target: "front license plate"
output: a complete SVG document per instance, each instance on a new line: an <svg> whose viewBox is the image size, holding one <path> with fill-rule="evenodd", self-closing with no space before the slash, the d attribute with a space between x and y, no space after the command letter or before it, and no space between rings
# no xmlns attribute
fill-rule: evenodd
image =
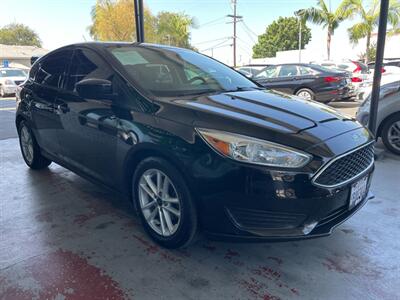
<svg viewBox="0 0 400 300"><path fill-rule="evenodd" d="M366 194L367 191L368 175L360 180L352 184L351 188L351 192L349 206L350 209L357 205L359 203L363 200Z"/></svg>

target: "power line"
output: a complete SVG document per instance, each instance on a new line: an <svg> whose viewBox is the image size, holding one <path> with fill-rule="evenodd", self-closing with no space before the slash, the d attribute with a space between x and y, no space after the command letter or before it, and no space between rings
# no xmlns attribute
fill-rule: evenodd
<svg viewBox="0 0 400 300"><path fill-rule="evenodd" d="M205 49L201 50L201 52L207 51L212 49L219 48L217 47L227 42L230 38L225 38L225 40L217 44Z"/></svg>
<svg viewBox="0 0 400 300"><path fill-rule="evenodd" d="M223 40L229 39L232 37L225 37L221 38L210 40L200 42L194 43L193 44L197 45L210 43L213 42Z"/></svg>
<svg viewBox="0 0 400 300"><path fill-rule="evenodd" d="M250 33L254 35L254 36L258 38L259 35L258 35L252 31L250 27L244 22L244 21L243 19L243 24Z"/></svg>
<svg viewBox="0 0 400 300"><path fill-rule="evenodd" d="M212 20L198 26L198 28L199 28L210 25L213 23L217 22L221 20L223 20L227 17L225 16L221 17L220 17L216 19Z"/></svg>

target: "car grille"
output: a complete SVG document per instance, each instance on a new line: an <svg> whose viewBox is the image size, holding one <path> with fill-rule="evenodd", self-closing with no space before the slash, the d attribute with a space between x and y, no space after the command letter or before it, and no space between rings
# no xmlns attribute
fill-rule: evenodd
<svg viewBox="0 0 400 300"><path fill-rule="evenodd" d="M373 163L374 159L374 145L375 144L371 143L367 145L357 149L342 156L335 158L326 164L317 174L313 180L315 184L326 187L333 187L338 186L347 182L355 178L359 175L363 173L371 167Z"/></svg>
<svg viewBox="0 0 400 300"><path fill-rule="evenodd" d="M239 227L247 230L252 229L262 230L273 229L287 229L296 228L306 219L306 215L302 214L294 213L288 213L269 211L250 209L244 208L232 207L227 209L228 214Z"/></svg>

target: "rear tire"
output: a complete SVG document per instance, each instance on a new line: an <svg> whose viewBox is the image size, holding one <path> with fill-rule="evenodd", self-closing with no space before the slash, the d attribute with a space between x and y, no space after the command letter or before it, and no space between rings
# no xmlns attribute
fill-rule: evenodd
<svg viewBox="0 0 400 300"><path fill-rule="evenodd" d="M313 100L315 99L315 95L313 91L307 88L300 88L296 93L297 96L305 100Z"/></svg>
<svg viewBox="0 0 400 300"><path fill-rule="evenodd" d="M22 120L19 124L18 129L19 140L21 152L24 160L27 165L32 169L37 170L42 169L47 167L51 164L51 160L48 159L42 156L39 145L37 143L33 133L31 129L28 125L26 121Z"/></svg>
<svg viewBox="0 0 400 300"><path fill-rule="evenodd" d="M132 182L132 194L140 217L145 230L148 234L155 242L164 247L173 249L188 246L193 240L197 231L197 216L195 204L188 187L183 177L178 170L174 166L164 159L156 157L150 157L143 160L137 167Z"/></svg>
<svg viewBox="0 0 400 300"><path fill-rule="evenodd" d="M399 114L392 116L385 120L382 128L381 135L382 140L384 144L388 150L395 154L400 155L400 114Z"/></svg>

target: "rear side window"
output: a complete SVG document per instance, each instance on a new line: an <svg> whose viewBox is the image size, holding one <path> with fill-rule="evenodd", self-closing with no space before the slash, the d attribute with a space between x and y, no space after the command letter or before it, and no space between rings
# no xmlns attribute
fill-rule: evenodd
<svg viewBox="0 0 400 300"><path fill-rule="evenodd" d="M37 72L34 74L35 82L39 84L56 88L60 88L63 76L69 63L71 58L72 52L71 50L64 50L51 54L42 60L38 62L39 64Z"/></svg>
<svg viewBox="0 0 400 300"><path fill-rule="evenodd" d="M282 65L279 73L279 77L285 77L296 76L298 72L297 67L292 65Z"/></svg>
<svg viewBox="0 0 400 300"><path fill-rule="evenodd" d="M88 49L76 49L74 53L73 57L67 78L66 90L73 92L76 91L75 86L79 81L92 78L110 80L112 79L113 71L110 67L105 64L103 59L93 51Z"/></svg>

